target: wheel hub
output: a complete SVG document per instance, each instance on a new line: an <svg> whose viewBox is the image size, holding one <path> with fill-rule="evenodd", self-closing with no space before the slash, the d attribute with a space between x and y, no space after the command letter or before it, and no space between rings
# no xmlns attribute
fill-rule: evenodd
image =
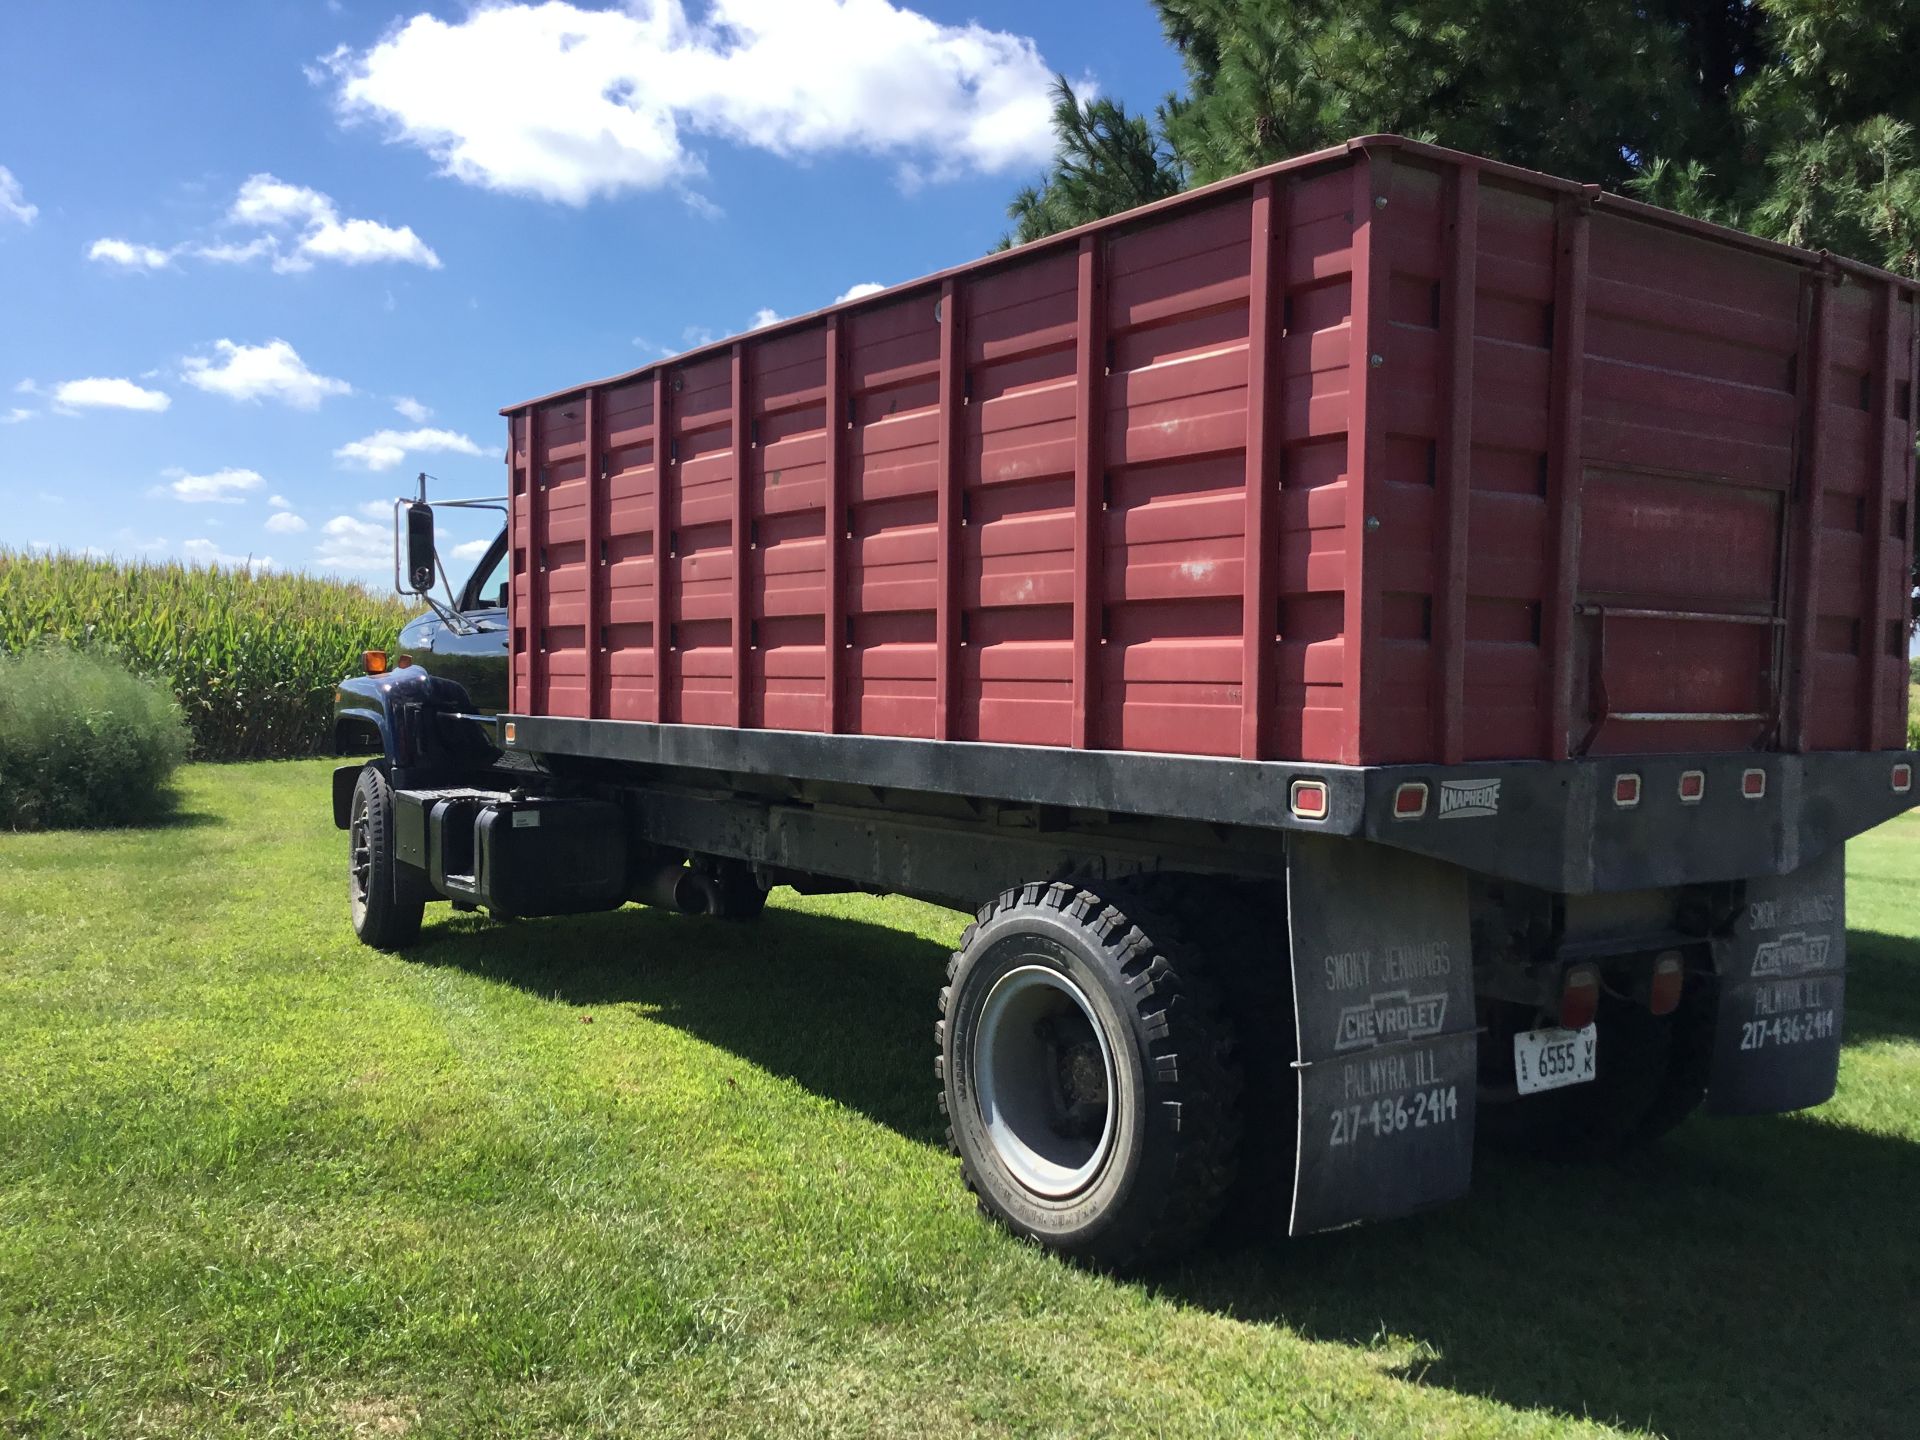
<svg viewBox="0 0 1920 1440"><path fill-rule="evenodd" d="M982 1007L974 1048L977 1099L982 1122L997 1157L1020 1184L1037 1195L1058 1200L1073 1195L1093 1182L1112 1150L1115 1126L1113 1055L1085 993L1064 974L1042 965L1018 966L995 982Z"/></svg>

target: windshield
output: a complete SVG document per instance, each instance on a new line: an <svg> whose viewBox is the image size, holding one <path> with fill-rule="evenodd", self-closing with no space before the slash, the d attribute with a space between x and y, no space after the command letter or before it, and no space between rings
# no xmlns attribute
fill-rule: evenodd
<svg viewBox="0 0 1920 1440"><path fill-rule="evenodd" d="M466 598L466 609L506 608L507 600L506 589L505 546L497 542L483 558L463 593Z"/></svg>

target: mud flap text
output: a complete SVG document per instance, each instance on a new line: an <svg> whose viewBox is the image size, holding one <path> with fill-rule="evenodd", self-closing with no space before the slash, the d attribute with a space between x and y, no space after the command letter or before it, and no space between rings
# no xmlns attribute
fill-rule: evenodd
<svg viewBox="0 0 1920 1440"><path fill-rule="evenodd" d="M1821 1104L1832 1096L1837 1078L1844 1004L1845 964L1844 846L1837 846L1824 857L1787 876L1757 878L1746 883L1746 901L1730 933L1713 943L1720 987L1707 1101L1709 1111L1725 1114L1777 1113Z"/></svg>
<svg viewBox="0 0 1920 1440"><path fill-rule="evenodd" d="M1290 1232L1299 1234L1400 1215L1465 1194L1471 1177L1476 1064L1476 1042L1465 879L1460 871L1428 859L1359 841L1304 835L1290 843L1288 894L1300 1099L1297 1163Z"/></svg>

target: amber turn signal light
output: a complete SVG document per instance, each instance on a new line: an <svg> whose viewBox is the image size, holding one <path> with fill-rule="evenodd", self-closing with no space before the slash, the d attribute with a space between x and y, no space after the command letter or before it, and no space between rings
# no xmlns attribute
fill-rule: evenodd
<svg viewBox="0 0 1920 1440"><path fill-rule="evenodd" d="M371 675L378 675L388 672L388 661L387 652L380 650L370 650L362 653L362 662L364 671Z"/></svg>

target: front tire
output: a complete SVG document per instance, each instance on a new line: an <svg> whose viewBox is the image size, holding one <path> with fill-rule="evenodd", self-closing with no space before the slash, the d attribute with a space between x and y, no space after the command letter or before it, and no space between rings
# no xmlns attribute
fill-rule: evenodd
<svg viewBox="0 0 1920 1440"><path fill-rule="evenodd" d="M936 1031L949 1137L983 1209L1011 1230L1070 1257L1107 1268L1124 1268L1180 1253L1196 1243L1218 1214L1235 1177L1241 1128L1240 1079L1228 1021L1198 957L1172 920L1144 908L1125 890L1108 895L1072 883L1034 884L1006 892L981 910L953 958Z"/></svg>
<svg viewBox="0 0 1920 1440"><path fill-rule="evenodd" d="M399 868L394 855L394 800L389 778L379 766L370 764L363 769L354 789L349 818L349 861L348 892L350 915L355 933L363 943L380 950L396 950L417 941L426 903Z"/></svg>

